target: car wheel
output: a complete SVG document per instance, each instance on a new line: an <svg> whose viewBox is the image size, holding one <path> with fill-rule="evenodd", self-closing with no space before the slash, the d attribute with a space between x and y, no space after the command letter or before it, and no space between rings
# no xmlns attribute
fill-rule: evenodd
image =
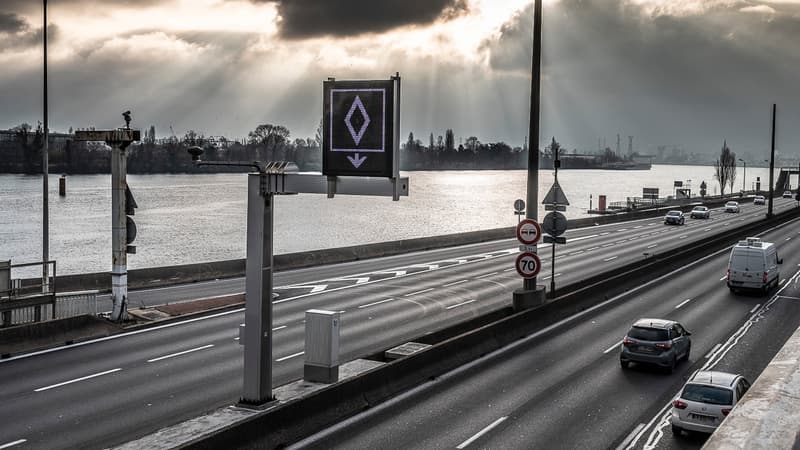
<svg viewBox="0 0 800 450"><path fill-rule="evenodd" d="M690 346L688 346L685 354L683 358L681 359L688 361L690 356L691 346L691 344L688 345Z"/></svg>
<svg viewBox="0 0 800 450"><path fill-rule="evenodd" d="M670 373L674 373L677 364L677 360L676 356L673 356L668 367L667 368L669 372Z"/></svg>
<svg viewBox="0 0 800 450"><path fill-rule="evenodd" d="M679 427L673 424L671 427L671 428L673 435L678 436L680 436L682 432L682 428Z"/></svg>
<svg viewBox="0 0 800 450"><path fill-rule="evenodd" d="M620 364L622 369L628 369L629 367L630 361L620 360Z"/></svg>

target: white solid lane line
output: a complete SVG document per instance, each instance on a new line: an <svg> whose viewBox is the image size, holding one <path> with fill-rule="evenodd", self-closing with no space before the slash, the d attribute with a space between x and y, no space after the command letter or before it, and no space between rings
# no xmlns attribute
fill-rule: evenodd
<svg viewBox="0 0 800 450"><path fill-rule="evenodd" d="M750 310L750 314L753 314L761 305L762 304L757 304L754 308Z"/></svg>
<svg viewBox="0 0 800 450"><path fill-rule="evenodd" d="M715 354L715 353L722 345L721 343L717 343L705 356L706 359L710 358L711 356Z"/></svg>
<svg viewBox="0 0 800 450"><path fill-rule="evenodd" d="M472 303L476 301L475 299L467 301L454 305L453 305L446 307L447 310L462 306L467 304Z"/></svg>
<svg viewBox="0 0 800 450"><path fill-rule="evenodd" d="M434 290L433 288L429 288L423 290L407 294L403 295L406 296L406 297L424 293Z"/></svg>
<svg viewBox="0 0 800 450"><path fill-rule="evenodd" d="M681 308L683 306L690 301L691 301L691 298L688 298L679 304L675 306L675 309Z"/></svg>
<svg viewBox="0 0 800 450"><path fill-rule="evenodd" d="M658 246L658 244L652 244L652 245L645 247L648 249L650 249Z"/></svg>
<svg viewBox="0 0 800 450"><path fill-rule="evenodd" d="M721 277L719 281L723 281L726 280L727 276L728 275L722 277L722 279Z"/></svg>
<svg viewBox="0 0 800 450"><path fill-rule="evenodd" d="M123 370L120 368L114 369L98 373L59 383L52 385L40 388L34 390L34 392L39 392L59 387L81 381L120 371Z"/></svg>
<svg viewBox="0 0 800 450"><path fill-rule="evenodd" d="M273 331L277 331L282 329L287 328L287 325L280 325L282 326L275 327L271 330Z"/></svg>
<svg viewBox="0 0 800 450"><path fill-rule="evenodd" d="M473 442L507 419L507 416L503 416L498 419L491 424L486 427L470 438L460 444L456 448L460 450L465 448Z"/></svg>
<svg viewBox="0 0 800 450"><path fill-rule="evenodd" d="M213 344L210 344L203 346L183 351L147 360L148 363L159 361L170 358L202 350L213 347Z"/></svg>
<svg viewBox="0 0 800 450"><path fill-rule="evenodd" d="M493 273L485 274L474 278L479 279L492 276L498 274L498 272L491 272Z"/></svg>
<svg viewBox="0 0 800 450"><path fill-rule="evenodd" d="M295 357L300 356L304 354L304 351L302 351L297 353L280 358L279 358L274 361L278 362L281 362Z"/></svg>
<svg viewBox="0 0 800 450"><path fill-rule="evenodd" d="M19 440L0 445L0 450L8 448L27 442L27 440L25 439L19 439Z"/></svg>
<svg viewBox="0 0 800 450"><path fill-rule="evenodd" d="M607 262L608 262L618 258L618 256L611 256L613 257L606 258L602 261Z"/></svg>
<svg viewBox="0 0 800 450"><path fill-rule="evenodd" d="M363 305L358 306L359 310L360 309L381 304L384 303L394 300L393 298L390 298L386 299Z"/></svg>
<svg viewBox="0 0 800 450"><path fill-rule="evenodd" d="M603 353L606 354L618 348L619 348L619 346L622 342L622 340L620 340L604 351Z"/></svg>
<svg viewBox="0 0 800 450"><path fill-rule="evenodd" d="M645 423L639 423L637 426L616 449L616 450L620 450L625 449L634 437L645 427Z"/></svg>

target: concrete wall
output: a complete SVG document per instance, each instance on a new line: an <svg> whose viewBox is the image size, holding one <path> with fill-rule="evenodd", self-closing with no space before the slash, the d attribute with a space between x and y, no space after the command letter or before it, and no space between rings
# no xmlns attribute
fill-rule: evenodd
<svg viewBox="0 0 800 450"><path fill-rule="evenodd" d="M702 448L708 450L749 449L757 450L788 449L800 449L800 387L800 328L798 328L753 384L747 393Z"/></svg>

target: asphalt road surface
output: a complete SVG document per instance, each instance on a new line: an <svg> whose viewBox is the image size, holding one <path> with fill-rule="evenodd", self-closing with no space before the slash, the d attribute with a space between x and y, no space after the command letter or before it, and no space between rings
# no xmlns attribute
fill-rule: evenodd
<svg viewBox="0 0 800 450"><path fill-rule="evenodd" d="M763 240L777 243L784 260L779 288L766 295L731 294L724 280L729 251L722 251L610 301L604 307L590 310L445 375L387 403L298 444L295 448L351 449L356 448L501 448L505 449L700 448L707 436L697 434L672 436L668 422L670 401L677 395L684 382L697 369L712 369L740 373L754 381L800 323L800 229L795 222L765 234ZM693 333L690 361L680 363L674 373L635 365L627 370L620 368L619 351L621 340L633 322L644 317L677 320Z"/></svg>
<svg viewBox="0 0 800 450"><path fill-rule="evenodd" d="M0 361L0 447L14 443L14 448L98 448L125 442L236 401L241 393L242 350L237 341L239 324L243 322L242 308L34 354ZM519 248L517 242L509 240L277 273L275 279L273 366L274 386L302 377L304 312L312 307L342 311L342 361L354 359L510 304L512 291L522 284L512 265ZM658 218L568 231L568 244L557 249L556 283L572 283L590 274L643 258L643 253L666 249L712 235L722 229L762 218L766 207L745 205L741 214L727 214L715 209L710 220L688 220L685 226L667 226ZM638 400L629 406L625 400L581 411L571 409L586 399L574 398L574 386L567 388L567 375L593 357L589 349L598 346L607 348L622 337L629 318L600 335L564 334L554 347L564 353L566 360L548 353L550 345L533 347L531 359L538 364L532 373L508 375L523 382L541 370L545 382L561 379L534 401L549 401L554 408L576 418L583 414L603 415L642 406ZM130 292L131 307L166 303L243 292L243 278ZM646 372L631 371L629 384L644 390L654 389L664 396L676 377L654 377ZM670 284L673 297L695 298L695 286L712 281L699 277L690 283ZM741 310L753 302L744 302L742 307L733 309L719 305L718 315L729 325L741 319ZM619 438L640 422L648 422L641 414L658 412L642 410L633 423L618 421L612 434ZM620 374L581 372L577 378L592 386ZM483 416L454 423L460 436L487 418ZM544 266L539 282L549 282L549 247L540 246ZM779 250L786 259L785 270L794 263L783 248L793 243L779 243ZM706 302L688 302L679 312L703 308ZM793 201L776 199L776 210L795 206ZM653 284L654 296L664 296L662 286ZM706 276L720 278L720 265ZM708 335L697 333L700 344Z"/></svg>

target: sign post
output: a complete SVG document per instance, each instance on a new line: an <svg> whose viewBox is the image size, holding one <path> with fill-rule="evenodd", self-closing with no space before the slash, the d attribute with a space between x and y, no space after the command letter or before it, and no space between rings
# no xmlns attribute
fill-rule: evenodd
<svg viewBox="0 0 800 450"><path fill-rule="evenodd" d="M77 130L74 137L78 141L103 141L112 147L111 161L112 183L112 307L111 321L124 321L127 317L127 254L129 249L128 245L135 236L135 230L131 232L134 236L129 236L127 223L129 219L126 214L127 194L128 190L126 178L127 174L127 158L126 149L132 142L140 140L140 130L129 128L130 118L130 111L123 113L126 123L126 127L115 130Z"/></svg>
<svg viewBox="0 0 800 450"><path fill-rule="evenodd" d="M558 182L557 174L560 163L557 158L554 164L555 172L553 184L542 202L545 206L545 210L552 211L546 215L544 222L544 228L549 235L544 238L544 242L551 244L551 265L550 294L551 298L555 298L555 254L556 244L566 244L566 239L559 236L565 232L567 228L567 218L558 211L566 211L566 207L569 203Z"/></svg>
<svg viewBox="0 0 800 450"><path fill-rule="evenodd" d="M248 166L257 170L248 177L247 245L246 275L245 324L240 333L240 344L244 345L244 365L243 388L240 405L260 409L270 404L274 399L272 392L272 347L273 231L275 195L306 193L327 194L330 199L336 194L355 195L390 196L396 201L401 196L408 196L409 178L399 176L399 93L400 78L398 74L387 81L337 81L330 79L323 83L324 98L323 175L296 173L296 165L286 162L232 162L199 160L203 150L197 146L188 149L196 165Z"/></svg>

